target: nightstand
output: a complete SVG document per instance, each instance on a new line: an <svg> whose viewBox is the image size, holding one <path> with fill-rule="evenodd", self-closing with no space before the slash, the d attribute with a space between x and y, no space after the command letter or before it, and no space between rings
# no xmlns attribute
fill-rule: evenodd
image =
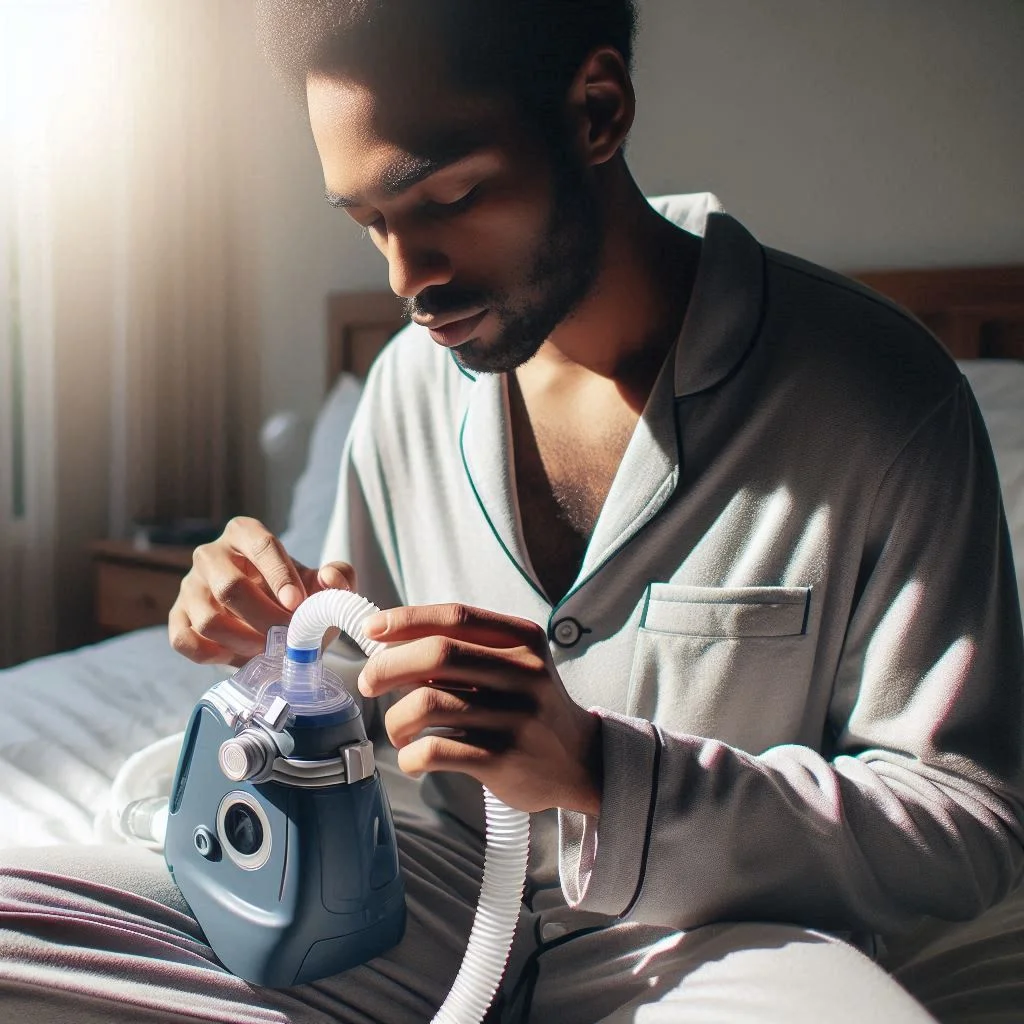
<svg viewBox="0 0 1024 1024"><path fill-rule="evenodd" d="M148 626L166 624L169 611L177 597L182 579L192 566L192 548L160 545L145 549L136 548L131 541L105 541L93 542L90 546L96 569L94 618L99 631L108 636Z"/></svg>

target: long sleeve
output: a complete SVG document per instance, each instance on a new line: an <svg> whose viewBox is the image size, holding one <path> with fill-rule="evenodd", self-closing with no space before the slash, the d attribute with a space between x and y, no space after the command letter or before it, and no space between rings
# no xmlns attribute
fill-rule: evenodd
<svg viewBox="0 0 1024 1024"><path fill-rule="evenodd" d="M908 928L925 916L954 920L972 918L1005 895L1020 877L1024 860L1024 778L1022 774L1024 649L1011 553L990 446L974 398L963 381L919 425L889 467L876 494L864 497L871 506L854 597L849 609L820 749L797 745L776 746L755 756L710 738L667 732L647 721L603 711L604 794L600 819L562 811L559 819L562 888L571 905L648 923L688 929L714 920L775 919L840 930L892 933Z"/></svg>

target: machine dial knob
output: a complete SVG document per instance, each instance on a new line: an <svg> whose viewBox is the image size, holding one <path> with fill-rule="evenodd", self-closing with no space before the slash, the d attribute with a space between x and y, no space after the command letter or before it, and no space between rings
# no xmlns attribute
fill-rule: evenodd
<svg viewBox="0 0 1024 1024"><path fill-rule="evenodd" d="M266 743L259 734L244 731L236 736L223 742L218 750L218 762L222 772L228 779L236 782L253 779L265 772L271 760L272 753L268 748Z"/></svg>

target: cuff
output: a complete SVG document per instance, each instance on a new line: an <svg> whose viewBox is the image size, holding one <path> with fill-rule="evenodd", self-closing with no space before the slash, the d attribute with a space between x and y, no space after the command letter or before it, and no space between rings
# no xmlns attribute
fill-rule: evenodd
<svg viewBox="0 0 1024 1024"><path fill-rule="evenodd" d="M600 708L592 708L602 719L603 786L600 816L596 818L576 811L559 810L559 871L564 898L571 907L618 917L626 916L638 898L644 876L657 791L657 778L660 755L660 741L654 726L649 721L621 716Z"/></svg>

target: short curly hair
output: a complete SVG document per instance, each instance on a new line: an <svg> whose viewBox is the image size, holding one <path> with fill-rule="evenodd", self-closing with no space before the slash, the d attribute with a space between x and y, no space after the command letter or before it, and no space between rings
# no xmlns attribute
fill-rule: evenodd
<svg viewBox="0 0 1024 1024"><path fill-rule="evenodd" d="M415 46L419 39L442 50L452 85L468 91L510 96L523 110L548 123L558 118L568 87L587 54L603 44L615 48L630 68L637 25L636 0L256 0L257 25L264 51L274 70L304 99L307 77L314 72L372 74L388 70L396 40Z"/></svg>

